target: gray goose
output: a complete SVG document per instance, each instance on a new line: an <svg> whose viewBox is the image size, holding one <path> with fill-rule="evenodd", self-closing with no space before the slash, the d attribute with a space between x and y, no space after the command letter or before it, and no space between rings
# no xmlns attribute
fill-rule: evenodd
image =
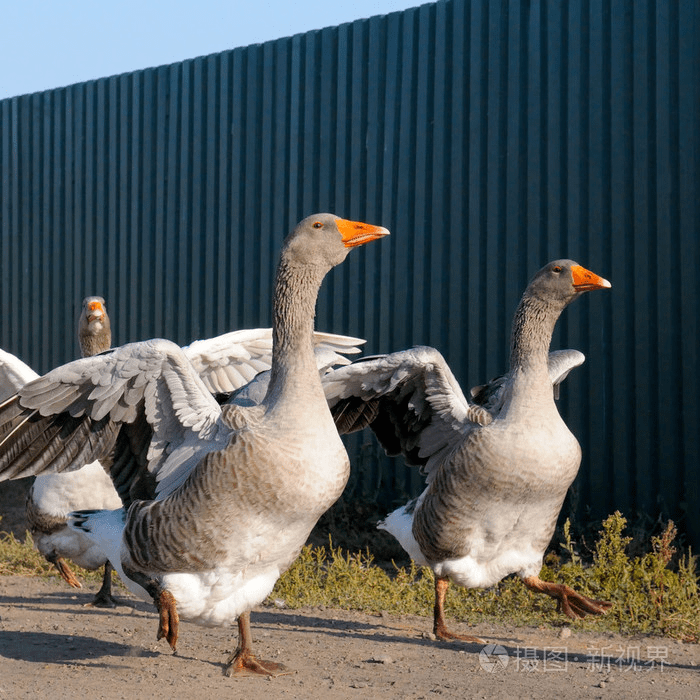
<svg viewBox="0 0 700 700"><path fill-rule="evenodd" d="M611 287L610 283L570 260L556 260L543 267L530 282L515 313L511 341L510 370L487 408L468 402L443 357L434 348L420 347L333 370L323 383L340 434L370 426L389 455L402 454L408 464L420 466L426 474L426 488L417 499L393 512L378 526L392 534L417 564L430 566L435 574L434 634L441 640L482 641L449 632L445 623L443 604L450 580L465 587L488 587L515 572L529 589L552 596L558 601L558 609L571 618L607 612L611 604L587 598L565 585L542 581L539 577L544 552L551 538L567 491L577 473L581 458L580 446L561 418L554 401L548 353L554 327L563 309L585 291Z"/></svg>
<svg viewBox="0 0 700 700"><path fill-rule="evenodd" d="M302 221L283 244L274 288L272 365L269 386L260 406L218 405L179 346L160 339L131 344L60 367L23 388L17 398L0 407L0 479L34 470L63 467L62 458L47 450L58 431L63 453L101 454L102 445L115 446L112 433L136 418L142 402L152 435L147 448L147 475L128 457L123 438L108 457L114 482L136 482L138 494L155 488L154 498L133 501L127 510L84 512L73 515L73 526L88 532L106 553L131 592L153 601L159 613L158 639L165 637L175 651L180 616L204 625L226 626L238 620L239 645L226 664L226 673L279 673L281 665L256 659L252 652L248 611L268 595L280 574L292 564L318 518L341 495L349 473L349 461L325 400L312 343L315 301L321 282L330 269L344 260L350 249L389 234L386 229L319 213ZM141 452L143 444L131 445L132 452Z"/></svg>
<svg viewBox="0 0 700 700"><path fill-rule="evenodd" d="M119 509L123 503L103 465L97 460L75 470L37 476L28 494L26 516L36 549L50 562L69 585L78 588L83 586L64 559L70 559L83 568L94 570L104 566L102 586L88 606L109 608L116 607L117 602L112 593L111 564L104 553L84 531L68 527L68 513L84 509ZM208 389L223 403L233 392L259 404L264 396L271 358L272 328L262 328L231 332L204 340L196 341L182 349ZM111 348L111 326L104 299L98 295L84 298L78 326L79 343L83 357L91 357ZM362 339L314 331L314 346L319 372L324 373L333 366L351 362L343 355L361 352L357 346L364 343ZM0 349L0 401L4 401L39 375L17 357Z"/></svg>
<svg viewBox="0 0 700 700"><path fill-rule="evenodd" d="M84 508L112 509L121 507L121 501L109 477L99 461L93 461L75 471L58 474L44 474L37 477L31 487L27 498L26 515L34 543L39 552L50 562L69 585L80 589L82 585L66 562L66 557L89 571L104 567L102 586L89 604L96 607L115 607L116 603L111 590L111 575L112 567L103 551L84 533L68 528L68 512ZM111 329L104 299L98 295L84 298L78 325L79 342L82 356L89 357L109 349L111 345ZM39 375L18 359L8 353L3 353L0 369L6 390L0 400L4 400Z"/></svg>

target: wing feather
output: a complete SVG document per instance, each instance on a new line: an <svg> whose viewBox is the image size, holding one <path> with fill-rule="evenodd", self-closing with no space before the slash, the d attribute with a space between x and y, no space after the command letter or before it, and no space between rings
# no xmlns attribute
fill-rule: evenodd
<svg viewBox="0 0 700 700"><path fill-rule="evenodd" d="M0 401L3 401L13 395L23 386L27 383L35 379L39 376L27 365L13 354L0 349Z"/></svg>
<svg viewBox="0 0 700 700"><path fill-rule="evenodd" d="M553 386L554 398L558 400L560 386L572 369L583 364L586 355L577 350L567 349L550 352L548 358L548 367L550 379ZM470 391L473 402L481 406L494 415L499 411L503 404L504 399L503 388L508 375L503 375L493 379L487 384L474 387Z"/></svg>
<svg viewBox="0 0 700 700"><path fill-rule="evenodd" d="M225 393L244 385L271 365L272 329L255 329L225 334L181 349L169 341L157 339L128 345L57 368L23 386L18 397L0 403L0 479L78 468L85 463L99 458L107 468L124 503L165 494L177 487L206 452L224 446L234 426L221 420L221 410L210 391ZM347 361L343 354L360 352L361 339L316 332L315 341L326 367ZM237 408L236 424L244 425L248 416L245 409Z"/></svg>
<svg viewBox="0 0 700 700"><path fill-rule="evenodd" d="M119 454L114 454L116 437L121 425L135 422L143 414L152 434L145 467L156 480L161 471L170 476L180 469L191 469L193 450L202 454L221 442L218 435L231 432L220 420L221 410L180 348L169 341L156 339L127 345L97 356L82 359L55 369L20 390L17 400L0 409L0 479L22 475L77 468L83 463L97 459L106 459L114 482L120 485L120 496L124 491L126 477L117 470L123 469L134 475L134 460L125 457L126 443L121 445ZM144 451L142 439L138 449ZM183 458L177 454L183 447Z"/></svg>
<svg viewBox="0 0 700 700"><path fill-rule="evenodd" d="M370 426L389 455L402 454L408 464L421 467L429 474L436 457L460 444L468 432L491 421L491 416L484 410L467 402L458 383L441 354L432 347L419 346L408 350L357 362L329 372L323 379L324 387L337 427L342 434Z"/></svg>

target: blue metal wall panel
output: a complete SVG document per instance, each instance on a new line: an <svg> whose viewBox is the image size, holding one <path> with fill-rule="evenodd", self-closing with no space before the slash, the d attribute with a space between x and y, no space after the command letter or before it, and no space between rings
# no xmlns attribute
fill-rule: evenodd
<svg viewBox="0 0 700 700"><path fill-rule="evenodd" d="M567 506L578 518L601 517L613 510L679 517L693 542L700 543L698 440L698 271L700 89L699 2L648 0L443 0L417 8L200 58L0 102L0 343L42 372L77 355L74 325L82 296L97 293L107 298L118 343L159 335L184 343L233 329L269 324L271 282L280 241L298 219L317 210L387 224L393 238L354 254L328 277L318 302L318 328L368 337L367 352L392 351L422 342L441 349L466 389L506 369L510 318L528 278L550 258L570 256L613 280L613 291L584 298L564 313L553 346L580 348L588 363L568 379L560 407L583 446L584 461ZM347 497L377 498L386 505L420 489L421 477L397 460L385 460L369 434L349 440L354 469Z"/></svg>

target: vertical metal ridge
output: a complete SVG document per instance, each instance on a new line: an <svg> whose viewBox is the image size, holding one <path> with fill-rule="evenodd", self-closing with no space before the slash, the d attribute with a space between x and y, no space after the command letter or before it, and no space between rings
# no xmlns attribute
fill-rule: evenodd
<svg viewBox="0 0 700 700"><path fill-rule="evenodd" d="M3 306L3 310L12 308L12 299L11 292L14 280L11 274L13 267L11 263L13 250L12 239L13 221L12 191L11 182L16 180L12 175L12 144L14 143L11 113L12 101L5 100L0 103L0 261L0 296ZM10 314L3 312L0 316L0 340L5 348L6 339L11 336L11 329Z"/></svg>
<svg viewBox="0 0 700 700"><path fill-rule="evenodd" d="M664 400L675 406L680 404L680 364L678 354L681 338L678 332L680 325L680 311L677 303L680 296L677 271L677 253L679 249L679 193L678 88L678 21L676 3L657 7L657 73L665 77L658 84L658 150L659 180L664 184L659 189L659 243L657 247L657 268L659 272L659 314L658 335L659 357L658 375L665 377ZM680 440L670 437L676 430L677 420L663 411L659 416L659 453L669 460L671 466L665 479L659 478L658 504L665 511L669 510L680 485Z"/></svg>
<svg viewBox="0 0 700 700"><path fill-rule="evenodd" d="M475 301L481 298L485 283L487 265L481 256L484 215L484 198L482 164L486 161L483 155L484 143L484 124L487 114L482 98L485 68L488 64L484 59L487 19L484 15L488 7L486 3L470 3L470 15L468 29L469 40L468 69L469 75L468 114L465 128L469 145L466 178L466 193L468 217L466 221L467 229L465 278L466 294L469 301L464 318L466 329L464 343L467 350L467 377L478 377L486 375L486 342L475 345L472 340L482 331L483 306Z"/></svg>
<svg viewBox="0 0 700 700"><path fill-rule="evenodd" d="M612 33L619 38L612 46L611 60L612 82L611 131L619 135L611 143L612 154L611 163L611 231L622 230L633 215L634 166L633 81L633 17L627 0L613 2L611 10ZM607 441L613 445L613 463L623 465L630 464L635 450L634 423L627 418L633 414L636 388L630 379L634 376L621 357L614 356L606 377L607 389L618 409L605 416L604 424L608 427ZM618 334L633 335L634 301L626 291L634 287L634 268L622 265L616 273L622 293L617 303L609 305L611 321ZM636 488L632 474L624 467L612 472L612 485L608 502L612 504ZM634 259L634 236L611 236L610 262Z"/></svg>
<svg viewBox="0 0 700 700"><path fill-rule="evenodd" d="M646 175L648 185L646 214L647 238L645 242L648 247L646 262L647 266L646 273L650 282L644 298L647 307L646 330L646 337L656 339L658 326L658 296L655 288L657 279L656 248L658 237L658 173L657 146L658 133L657 114L658 97L657 90L657 53L655 3L649 0L647 7L646 27L647 41L645 61L647 69L647 108L645 112L647 119L647 127L648 169ZM655 497L658 492L658 480L652 466L658 462L658 448L659 444L658 421L649 416L644 427L648 435L647 458L642 459L636 472L637 489L639 494L639 504L643 510L652 510L655 506ZM658 367L659 347L652 341L648 345L648 366L644 368L647 374ZM649 385L647 397L651 406L659 406L659 386L657 381Z"/></svg>
<svg viewBox="0 0 700 700"><path fill-rule="evenodd" d="M696 357L686 349L699 347L698 328L700 306L693 279L700 260L700 249L696 232L700 226L700 199L697 195L697 186L700 175L700 148L695 140L700 112L700 92L697 73L700 69L700 55L697 38L700 18L694 10L698 6L690 0L682 3L678 16L679 34L679 102L680 180L679 195L681 199L679 222L680 247L683 261L678 270L680 288L681 324L681 378L682 400L678 412L682 435L681 443L683 475L679 490L685 495L681 508L688 514L688 527L693 542L700 542L700 523L692 512L693 504L700 502L700 480L695 472L696 456L700 450L700 440L697 429L700 419L695 383L696 373ZM687 204L694 201L694 206Z"/></svg>

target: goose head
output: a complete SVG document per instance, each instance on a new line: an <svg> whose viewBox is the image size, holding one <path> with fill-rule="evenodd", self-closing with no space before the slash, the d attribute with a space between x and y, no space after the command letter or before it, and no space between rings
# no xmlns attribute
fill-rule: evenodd
<svg viewBox="0 0 700 700"><path fill-rule="evenodd" d="M106 310L105 301L101 296L90 296L83 299L81 315L79 321L79 343L84 356L93 355L109 349L111 345L111 329L110 320Z"/></svg>
<svg viewBox="0 0 700 700"><path fill-rule="evenodd" d="M611 288L611 282L588 270L573 260L565 259L551 261L536 273L526 290L525 295L563 308L585 292L597 289Z"/></svg>
<svg viewBox="0 0 700 700"><path fill-rule="evenodd" d="M514 316L511 340L511 368L537 365L543 373L547 372L547 356L555 324L565 307L584 293L591 290L611 288L610 282L569 259L561 259L550 262L537 272L526 289Z"/></svg>
<svg viewBox="0 0 700 700"><path fill-rule="evenodd" d="M318 213L305 218L296 227L283 243L283 255L289 262L302 265L317 266L329 270L343 261L351 249L390 234L384 227L344 219L328 213Z"/></svg>

